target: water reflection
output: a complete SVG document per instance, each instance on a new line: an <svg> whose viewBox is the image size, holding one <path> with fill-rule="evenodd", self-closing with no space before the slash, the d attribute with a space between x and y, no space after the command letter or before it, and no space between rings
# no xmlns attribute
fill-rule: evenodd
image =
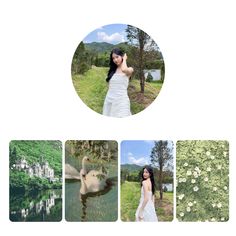
<svg viewBox="0 0 236 236"><path fill-rule="evenodd" d="M79 181L66 180L65 191L66 198L65 205L65 216L67 221L87 221L85 222L92 221L116 221L118 213L118 194L117 181L117 177L112 177L114 178L110 178L110 182L104 190L94 193L81 194L80 189L81 185Z"/></svg>
<svg viewBox="0 0 236 236"><path fill-rule="evenodd" d="M10 199L10 220L13 221L57 221L61 220L61 208L62 210L61 201L62 195L61 190L51 190L47 191L43 191L36 194L28 194L24 195L16 194Z"/></svg>
<svg viewBox="0 0 236 236"><path fill-rule="evenodd" d="M84 195L80 194L80 199L82 204L82 208L81 221L87 221L87 201L89 201L89 198L97 197L103 195L104 195L110 191L111 190L113 185L116 185L110 180L107 184L106 188L98 192L93 193L89 193L85 194Z"/></svg>

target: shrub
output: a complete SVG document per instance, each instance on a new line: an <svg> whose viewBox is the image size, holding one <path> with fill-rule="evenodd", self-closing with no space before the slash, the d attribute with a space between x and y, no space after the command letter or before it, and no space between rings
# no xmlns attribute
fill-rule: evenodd
<svg viewBox="0 0 236 236"><path fill-rule="evenodd" d="M146 79L146 82L152 82L153 81L153 77L149 71Z"/></svg>

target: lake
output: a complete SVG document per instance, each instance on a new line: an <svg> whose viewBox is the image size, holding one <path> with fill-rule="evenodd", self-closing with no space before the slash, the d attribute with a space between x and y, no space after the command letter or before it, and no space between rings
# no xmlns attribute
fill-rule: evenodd
<svg viewBox="0 0 236 236"><path fill-rule="evenodd" d="M48 222L57 221L61 221L62 217L62 190L58 189L53 190L46 190L35 193L15 194L11 194L10 199L10 221L31 221L33 222L38 221L50 221Z"/></svg>
<svg viewBox="0 0 236 236"><path fill-rule="evenodd" d="M82 195L80 193L80 189L81 183L77 180L65 180L65 219L68 221L116 221L118 217L118 199L117 166L117 162L113 162L108 164L105 166L109 173L108 177L111 184L103 191L97 193ZM73 165L79 171L81 168L81 164L78 159L72 158L66 158L66 162ZM90 165L86 165L90 169L96 168L96 163L94 166Z"/></svg>
<svg viewBox="0 0 236 236"><path fill-rule="evenodd" d="M173 184L171 183L165 183L167 184L163 184L163 188L164 190L165 186L168 192L171 191L169 192L173 191Z"/></svg>
<svg viewBox="0 0 236 236"><path fill-rule="evenodd" d="M146 79L148 75L149 72L152 76L153 78L153 81L156 81L161 79L161 70L157 69L152 69L148 70L144 70L144 75Z"/></svg>

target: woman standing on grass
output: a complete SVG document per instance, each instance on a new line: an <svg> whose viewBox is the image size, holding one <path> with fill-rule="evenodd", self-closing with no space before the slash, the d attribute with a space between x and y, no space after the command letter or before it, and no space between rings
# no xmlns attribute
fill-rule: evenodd
<svg viewBox="0 0 236 236"><path fill-rule="evenodd" d="M114 117L125 117L131 115L130 106L130 102L127 91L129 80L133 72L133 68L127 66L126 59L127 61L127 55L117 48L116 48L111 51L110 58L110 68L108 72L106 81L109 83L109 88L104 102L103 109L103 115Z"/></svg>
<svg viewBox="0 0 236 236"><path fill-rule="evenodd" d="M138 208L135 215L136 221L141 222L151 221L152 222L158 221L157 216L155 210L154 199L155 189L155 185L153 173L153 169L151 167L147 166L142 169L142 173L141 192L141 196Z"/></svg>

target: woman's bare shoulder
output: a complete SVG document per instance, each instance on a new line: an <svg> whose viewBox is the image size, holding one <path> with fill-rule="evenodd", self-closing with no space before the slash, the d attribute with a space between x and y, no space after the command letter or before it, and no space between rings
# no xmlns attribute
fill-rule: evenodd
<svg viewBox="0 0 236 236"><path fill-rule="evenodd" d="M147 185L148 183L148 181L147 180L143 180L142 183L142 185Z"/></svg>

